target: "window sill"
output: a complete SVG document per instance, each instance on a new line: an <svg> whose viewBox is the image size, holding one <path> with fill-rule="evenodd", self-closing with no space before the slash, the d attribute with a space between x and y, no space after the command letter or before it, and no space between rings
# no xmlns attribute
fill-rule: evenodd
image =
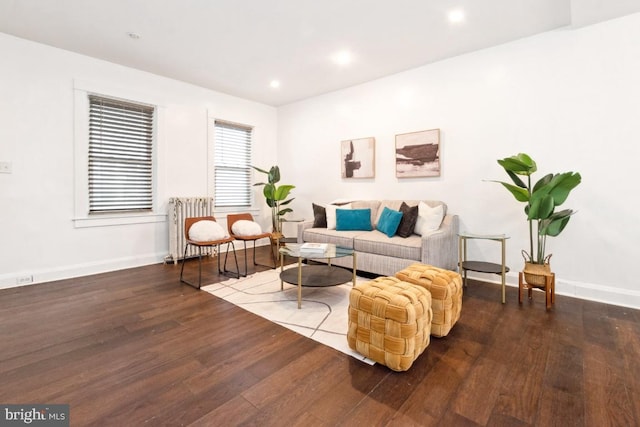
<svg viewBox="0 0 640 427"><path fill-rule="evenodd" d="M74 228L104 227L108 226L121 225L138 224L151 223L166 222L167 218L167 214L151 214L146 213L142 214L131 214L111 215L107 214L103 215L98 215L90 217L73 218Z"/></svg>

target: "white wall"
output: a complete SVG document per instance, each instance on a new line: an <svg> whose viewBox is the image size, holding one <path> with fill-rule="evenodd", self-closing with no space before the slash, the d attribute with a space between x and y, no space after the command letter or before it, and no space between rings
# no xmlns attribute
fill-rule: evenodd
<svg viewBox="0 0 640 427"><path fill-rule="evenodd" d="M500 186L485 179L508 179L495 160L521 152L529 153L537 162L541 174L579 170L584 181L571 195L565 205L578 211L562 235L548 240L559 293L640 308L640 294L632 267L639 256L640 228L637 223L638 191L633 177L640 154L640 49L640 13L587 27L555 31L429 65L386 78L282 107L278 111L278 141L279 163L287 175L287 183L296 184L294 208L298 216L312 218L311 202L328 202L336 198L441 199L448 204L450 212L460 215L462 231L509 234L507 261L512 270L507 281L517 285L517 273L522 265L520 250L528 246L527 227L521 206ZM394 165L394 138L396 134L440 127L442 174L440 178L396 179ZM372 136L376 138L376 177L369 180L340 179L340 140ZM496 248L474 244L470 254L481 259L499 256Z"/></svg>
<svg viewBox="0 0 640 427"><path fill-rule="evenodd" d="M76 174L86 172L74 170L74 84L80 82L120 94L130 94L133 101L139 96L153 98L161 105L163 121L160 130L160 143L158 147L158 213L165 215L168 197L210 195L211 190L207 184L208 120L213 117L255 126L255 158L265 165L276 164L276 140L277 112L275 108L214 92L173 80L20 39L0 33L0 51L3 57L0 72L0 161L10 161L13 167L13 174L0 174L0 287L16 286L16 277L33 275L34 283L159 262L168 254L168 227L166 217L161 216L159 222L101 227L76 228L74 206Z"/></svg>

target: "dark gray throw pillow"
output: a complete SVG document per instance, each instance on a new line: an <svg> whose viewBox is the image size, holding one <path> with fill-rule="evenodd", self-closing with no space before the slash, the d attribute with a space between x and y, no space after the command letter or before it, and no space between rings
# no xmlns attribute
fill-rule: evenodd
<svg viewBox="0 0 640 427"><path fill-rule="evenodd" d="M313 213L314 217L314 221L313 228L327 228L326 209L322 206L318 205L312 202Z"/></svg>
<svg viewBox="0 0 640 427"><path fill-rule="evenodd" d="M406 238L412 235L414 231L418 217L418 205L410 207L404 201L399 209L403 215L397 230L396 234L404 238Z"/></svg>

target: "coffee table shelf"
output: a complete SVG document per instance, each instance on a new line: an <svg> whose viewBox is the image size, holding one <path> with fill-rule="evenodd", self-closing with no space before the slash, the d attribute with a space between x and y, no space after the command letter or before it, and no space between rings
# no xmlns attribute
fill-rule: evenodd
<svg viewBox="0 0 640 427"><path fill-rule="evenodd" d="M352 272L347 269L337 266L315 265L302 265L302 282L301 286L306 287L326 287L339 285L348 282L352 279ZM281 272L280 276L283 281L290 284L298 285L298 272L296 268L292 268Z"/></svg>
<svg viewBox="0 0 640 427"><path fill-rule="evenodd" d="M305 251L301 249L301 244L286 243L283 247L279 248L281 273L280 272L281 287L283 291L285 282L298 286L298 308L301 309L302 293L302 286L309 287L334 286L351 281L354 286L356 282L356 255L353 249L339 247L329 243L326 250L317 252ZM352 256L353 260L353 268L351 272L344 268L331 265L331 259L344 257L347 256ZM283 259L285 255L288 256L298 258L298 263L297 268L284 270L284 264ZM327 262L327 265L303 265L302 261L306 259L309 260L323 260Z"/></svg>

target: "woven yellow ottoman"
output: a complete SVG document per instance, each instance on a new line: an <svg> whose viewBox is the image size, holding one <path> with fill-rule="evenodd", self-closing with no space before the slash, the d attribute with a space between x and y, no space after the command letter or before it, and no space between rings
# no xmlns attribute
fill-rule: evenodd
<svg viewBox="0 0 640 427"><path fill-rule="evenodd" d="M367 357L396 371L407 371L416 359L429 345L432 314L430 293L424 288L403 282L393 277L381 277L372 281L360 284L351 289L349 299L349 316L347 340L350 348Z"/></svg>
<svg viewBox="0 0 640 427"><path fill-rule="evenodd" d="M462 279L459 273L419 263L415 263L403 270L396 273L396 278L406 282L421 286L430 291L432 298L433 319L431 329L431 335L438 337L446 336L460 317L462 305Z"/></svg>

